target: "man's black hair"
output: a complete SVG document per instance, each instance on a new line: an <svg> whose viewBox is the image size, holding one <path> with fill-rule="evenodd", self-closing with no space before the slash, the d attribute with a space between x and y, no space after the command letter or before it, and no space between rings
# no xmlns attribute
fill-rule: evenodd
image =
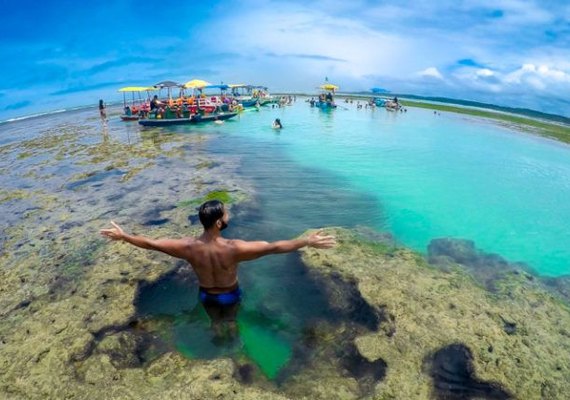
<svg viewBox="0 0 570 400"><path fill-rule="evenodd" d="M200 221L204 227L204 229L209 229L214 225L216 221L222 218L224 214L224 205L221 201L217 200L211 200L202 204L199 209L199 217Z"/></svg>

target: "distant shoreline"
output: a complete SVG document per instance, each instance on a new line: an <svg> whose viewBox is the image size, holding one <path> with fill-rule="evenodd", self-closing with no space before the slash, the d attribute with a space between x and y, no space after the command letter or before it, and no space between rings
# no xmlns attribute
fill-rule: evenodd
<svg viewBox="0 0 570 400"><path fill-rule="evenodd" d="M421 102L406 100L401 100L402 104L409 107L415 107L462 114L491 119L499 121L503 123L512 124L525 131L561 141L570 144L570 126L523 116L496 111L458 106Z"/></svg>
<svg viewBox="0 0 570 400"><path fill-rule="evenodd" d="M570 144L570 126L560 122L551 121L513 113L507 111L503 111L492 109L486 109L468 105L457 105L436 103L408 98L401 96L400 101L403 106L429 109L434 110L468 115L495 120L507 125L515 127L529 133L553 139ZM386 97L390 98L394 96L390 94L379 94L339 93L336 97L347 97L360 100L367 100L373 97ZM294 94L298 96L311 97L311 95L303 94ZM274 95L289 95L284 93L277 93Z"/></svg>

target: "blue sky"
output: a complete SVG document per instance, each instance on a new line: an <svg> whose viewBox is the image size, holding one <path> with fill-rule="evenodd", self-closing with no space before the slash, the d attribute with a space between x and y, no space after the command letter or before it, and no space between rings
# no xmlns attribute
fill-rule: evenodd
<svg viewBox="0 0 570 400"><path fill-rule="evenodd" d="M439 1L423 0L411 2L342 0L316 1L172 1L146 2L126 0L77 2L65 0L43 2L24 0L17 2L0 0L3 11L0 15L0 54L4 79L0 83L0 121L17 116L82 105L96 104L99 98L114 102L122 98L116 89L130 85L150 85L166 79L184 82L197 77L211 82L265 84L273 91L311 91L327 77L346 91L358 91L380 86L394 92L450 97L528 108L570 116L570 3L566 1L494 0Z"/></svg>

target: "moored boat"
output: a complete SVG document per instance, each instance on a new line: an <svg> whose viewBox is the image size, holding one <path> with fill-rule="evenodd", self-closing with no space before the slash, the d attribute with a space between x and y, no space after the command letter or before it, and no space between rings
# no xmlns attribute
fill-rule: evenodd
<svg viewBox="0 0 570 400"><path fill-rule="evenodd" d="M323 92L319 95L319 99L315 103L311 102L311 106L316 106L323 110L327 110L336 108L337 106L334 100L333 96L336 90L340 88L337 86L329 83L327 78L327 82L319 87Z"/></svg>
<svg viewBox="0 0 570 400"><path fill-rule="evenodd" d="M156 89L152 87L141 87L131 86L119 89L119 92L123 92L123 109L124 113L120 116L121 120L126 121L136 121L140 118L146 116L149 110L150 98L150 92ZM126 97L126 93L132 93L132 100L129 102ZM146 92L146 98L143 98L142 92ZM139 98L135 99L135 94L136 92Z"/></svg>
<svg viewBox="0 0 570 400"><path fill-rule="evenodd" d="M244 108L253 107L260 105L259 100L256 98L252 98L248 99L241 99L239 102Z"/></svg>
<svg viewBox="0 0 570 400"><path fill-rule="evenodd" d="M387 101L379 97L374 97L372 101L373 104L378 107L384 107L386 102Z"/></svg>

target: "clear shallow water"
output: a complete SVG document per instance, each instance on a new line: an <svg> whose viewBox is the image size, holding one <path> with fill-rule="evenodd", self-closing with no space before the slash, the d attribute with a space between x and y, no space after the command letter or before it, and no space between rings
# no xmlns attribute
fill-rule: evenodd
<svg viewBox="0 0 570 400"><path fill-rule="evenodd" d="M341 103L342 107L330 113L312 109L303 102L298 102L295 106L248 115L248 122L231 128L231 135L239 135L254 141L258 153L262 153L265 146L275 146L297 165L322 170L346 180L337 189L362 191L375 200L367 209L382 213L383 218L369 220L376 229L390 231L402 243L424 253L431 239L442 237L472 239L477 247L487 252L497 253L511 261L525 262L541 275L557 276L570 273L570 232L566 223L570 216L570 146L515 131L486 121L450 114L434 115L432 111L412 108L406 113L389 113L382 109L356 109L355 105ZM277 134L269 129L271 119L279 116L286 128ZM353 212L337 208L340 213Z"/></svg>

